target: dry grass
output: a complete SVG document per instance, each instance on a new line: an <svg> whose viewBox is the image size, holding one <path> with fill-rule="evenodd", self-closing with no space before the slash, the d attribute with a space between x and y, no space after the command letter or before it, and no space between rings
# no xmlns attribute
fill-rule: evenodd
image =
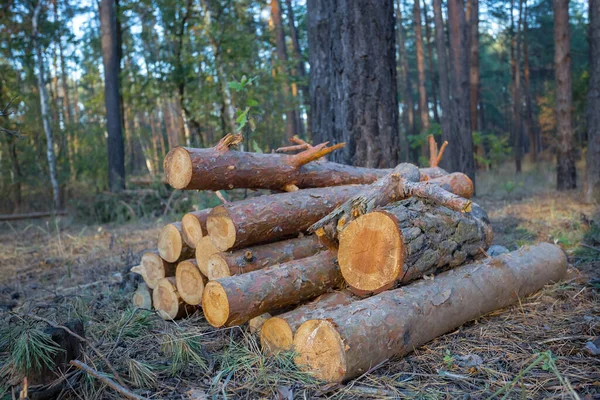
<svg viewBox="0 0 600 400"><path fill-rule="evenodd" d="M296 370L288 353L277 358L265 357L247 327L213 330L200 315L175 323L167 323L149 311L129 309L129 300L137 280L125 271L136 263L141 252L154 244L161 222L131 224L119 226L81 226L65 220L54 223L20 224L0 227L0 303L3 325L9 326L28 320L26 315L35 314L60 322L75 318L84 319L87 339L105 356L131 388L141 395L153 398L289 398L291 392L295 398L471 398L488 398L503 389L496 398L583 398L600 398L600 359L585 352L585 342L600 335L600 286L600 252L593 249L600 247L600 221L593 222L598 206L581 204L577 193L559 194L552 191L552 181L542 179L546 174L530 169L517 179L507 171L481 176L477 199L489 212L496 234L495 242L513 249L530 242L551 241L560 244L568 253L572 267L568 278L563 282L546 288L515 306L478 319L417 349L404 359L387 361L358 379L344 385L325 385ZM69 381L75 390L66 388L61 398L116 399L121 396L92 378L77 372ZM88 348L84 362L106 373L110 369ZM7 389L20 380L6 369L1 369L3 387ZM509 192L500 188L508 181L526 182ZM10 354L2 350L0 363L8 362ZM10 393L0 390L0 397L10 398Z"/></svg>

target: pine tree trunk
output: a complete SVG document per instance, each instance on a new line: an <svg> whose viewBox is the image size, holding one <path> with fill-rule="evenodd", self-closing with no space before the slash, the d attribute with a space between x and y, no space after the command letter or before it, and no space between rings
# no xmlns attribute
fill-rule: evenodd
<svg viewBox="0 0 600 400"><path fill-rule="evenodd" d="M522 127L521 109L520 70L521 38L522 0L517 0L519 3L518 20L516 30L516 33L514 29L513 12L512 12L514 0L511 0L511 29L512 33L511 42L511 64L512 86L512 125L513 147L515 154L515 160L516 172L520 174L522 167L522 136L523 138Z"/></svg>
<svg viewBox="0 0 600 400"><path fill-rule="evenodd" d="M467 19L469 23L470 47L470 60L469 73L470 95L470 107L471 129L473 132L478 130L478 115L479 93L479 0L468 0L468 11Z"/></svg>
<svg viewBox="0 0 600 400"><path fill-rule="evenodd" d="M408 59L406 53L406 45L404 28L402 22L402 17L401 4L400 0L396 0L395 4L396 12L396 25L398 45L398 49L399 58L398 62L400 73L400 88L402 112L402 116L404 127L400 132L400 161L409 161L410 148L408 140L408 135L414 133L414 118L413 107L409 74Z"/></svg>
<svg viewBox="0 0 600 400"><path fill-rule="evenodd" d="M422 26L421 17L420 0L414 0L413 15L414 21L415 39L419 92L419 111L421 124L420 128L422 133L427 133L429 129L429 114L426 88L425 83L426 78L424 49L423 44ZM422 145L422 155L426 155L427 151L427 144Z"/></svg>
<svg viewBox="0 0 600 400"><path fill-rule="evenodd" d="M576 176L574 144L574 133L572 123L572 95L569 18L569 0L553 0L554 20L554 35L555 51L554 56L556 88L556 120L558 141L557 154L557 190L563 190L576 189Z"/></svg>
<svg viewBox="0 0 600 400"><path fill-rule="evenodd" d="M440 121L438 110L438 98L437 91L438 81L436 72L434 66L433 49L431 29L431 22L428 11L427 6L427 1L425 0L423 2L423 10L425 25L425 33L427 46L428 60L428 78L431 84L431 92L433 105L432 106L433 113L434 119L438 124Z"/></svg>
<svg viewBox="0 0 600 400"><path fill-rule="evenodd" d="M523 35L523 59L524 63L523 67L524 75L524 88L526 105L525 103L526 110L525 113L525 126L526 134L529 140L529 148L531 156L531 160L533 163L537 163L538 149L538 141L536 131L534 127L533 116L531 87L530 82L530 72L528 44L528 7L526 2L525 9Z"/></svg>
<svg viewBox="0 0 600 400"><path fill-rule="evenodd" d="M590 29L589 33L590 41L590 76L588 96L587 115L588 137L588 144L586 164L586 183L584 191L586 200L590 202L597 201L600 197L600 91L600 0L589 0Z"/></svg>

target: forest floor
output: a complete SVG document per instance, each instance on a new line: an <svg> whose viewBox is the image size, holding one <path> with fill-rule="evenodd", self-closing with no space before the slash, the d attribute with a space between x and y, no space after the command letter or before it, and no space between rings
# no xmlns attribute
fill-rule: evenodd
<svg viewBox="0 0 600 400"><path fill-rule="evenodd" d="M11 398L11 386L20 382L15 366L19 359L5 346L9 335L26 334L28 329L44 329L44 323L30 319L33 314L61 323L74 318L83 319L87 339L108 361L130 388L140 395L152 398L194 399L215 398L392 398L396 397L439 398L487 398L500 391L496 398L571 398L600 399L600 357L592 355L585 345L600 336L600 216L598 206L581 203L579 192L559 193L553 191L552 169L541 167L527 170L517 178L508 165L499 172L481 174L478 180L478 202L488 211L495 233L494 244L504 245L511 250L530 243L549 241L561 245L569 256L570 267L568 276L563 282L549 286L508 309L503 309L469 323L419 348L404 358L383 363L359 378L343 385L324 385L293 367L290 354L273 357L264 357L254 336L244 327L213 330L200 315L174 323L164 321L150 311L130 309L130 299L138 279L127 271L139 261L142 252L154 246L162 221L139 221L122 225L82 225L65 218L55 221L5 224L0 227L0 340L0 398ZM60 398L98 399L123 397L98 381L78 372L69 375ZM83 362L107 374L110 369L88 344Z"/></svg>

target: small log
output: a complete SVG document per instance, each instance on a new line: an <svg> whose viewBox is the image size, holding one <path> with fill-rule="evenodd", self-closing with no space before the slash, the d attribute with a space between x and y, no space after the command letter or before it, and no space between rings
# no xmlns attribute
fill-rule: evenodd
<svg viewBox="0 0 600 400"><path fill-rule="evenodd" d="M178 293L185 302L191 305L196 305L200 304L202 300L202 296L207 279L206 276L201 273L198 267L197 261L195 259L191 259L180 262L177 266L175 278L176 278L176 285Z"/></svg>
<svg viewBox="0 0 600 400"><path fill-rule="evenodd" d="M195 248L198 241L207 234L206 223L208 215L211 209L205 209L203 210L191 212L184 215L181 221L181 231L184 242L191 248Z"/></svg>
<svg viewBox="0 0 600 400"><path fill-rule="evenodd" d="M186 244L183 240L181 222L176 222L164 226L160 231L157 245L160 256L165 260L169 262L174 263L193 257L194 249Z"/></svg>
<svg viewBox="0 0 600 400"><path fill-rule="evenodd" d="M391 358L403 356L439 336L483 315L519 302L522 298L537 291L547 284L560 281L566 275L567 259L560 247L545 243L535 245L448 271L430 280L421 280L409 286L390 291L331 310L326 310L314 318L303 323L297 330L293 344L296 354L295 362L301 370L311 372L316 378L329 382L339 382L364 374L371 368Z"/></svg>
<svg viewBox="0 0 600 400"><path fill-rule="evenodd" d="M161 258L157 251L149 252L143 254L139 265L131 268L131 272L140 274L149 288L153 289L157 286L158 281L166 277L173 276L175 275L176 264L168 262Z"/></svg>
<svg viewBox="0 0 600 400"><path fill-rule="evenodd" d="M397 283L403 284L444 267L452 267L463 264L467 260L484 255L483 251L489 247L493 238L492 230L486 213L475 203L471 213L462 213L418 199L413 198L395 203L364 215L352 222L340 234L338 257L341 271L347 283L359 294L376 293L392 287Z"/></svg>
<svg viewBox="0 0 600 400"><path fill-rule="evenodd" d="M249 329L251 334L257 335L260 336L260 334L262 327L266 321L272 317L273 316L269 313L265 313L261 315L260 315L249 320L248 323Z"/></svg>
<svg viewBox="0 0 600 400"><path fill-rule="evenodd" d="M292 349L293 337L299 326L307 320L311 319L316 310L332 309L335 307L349 304L355 299L349 291L336 291L323 295L311 302L300 306L293 310L268 319L263 325L261 331L260 336L261 346L264 352L269 355Z"/></svg>
<svg viewBox="0 0 600 400"><path fill-rule="evenodd" d="M302 190L247 199L239 202L224 204L214 208L209 215L207 223L207 229L212 242L219 251L225 251L231 249L237 249L260 243L266 243L287 238L305 230L311 225L329 213L337 206L360 191L365 186L357 185Z"/></svg>
<svg viewBox="0 0 600 400"><path fill-rule="evenodd" d="M67 215L67 212L64 210L56 210L58 211L36 212L21 214L0 214L0 221L12 221L28 219L34 219L50 217L61 216Z"/></svg>
<svg viewBox="0 0 600 400"><path fill-rule="evenodd" d="M194 313L195 307L184 302L177 290L175 277L168 277L160 280L153 291L153 304L159 315L166 320L173 320L185 317Z"/></svg>
<svg viewBox="0 0 600 400"><path fill-rule="evenodd" d="M208 260L208 278L212 280L253 271L277 264L314 255L325 248L319 241L318 237L313 235L255 246L231 252L220 252L212 255Z"/></svg>
<svg viewBox="0 0 600 400"><path fill-rule="evenodd" d="M472 180L466 175L462 173L456 172L453 173L434 178L421 183L420 186L425 187L428 185L434 185L438 186L446 191L454 194L465 199L469 199L473 196L474 188ZM418 196L418 193L414 194Z"/></svg>
<svg viewBox="0 0 600 400"><path fill-rule="evenodd" d="M241 275L237 275L208 282L205 288L202 301L202 305L206 319L212 326L216 327L240 325L255 317L267 312L303 302L318 296L339 285L343 282L336 263L336 257L334 253L326 251L310 257L296 260Z"/></svg>
<svg viewBox="0 0 600 400"><path fill-rule="evenodd" d="M448 172L441 168L437 167L429 167L427 168L421 168L419 169L420 177L420 181L427 181L431 179L439 178L440 177L448 174Z"/></svg>
<svg viewBox="0 0 600 400"><path fill-rule="evenodd" d="M204 276L208 276L209 272L208 268L209 266L209 258L220 251L214 246L213 242L210 237L206 236L198 241L195 254L196 256L197 265L200 271Z"/></svg>
<svg viewBox="0 0 600 400"><path fill-rule="evenodd" d="M137 288L132 297L132 303L134 307L151 310L152 308L152 291L144 281L138 284Z"/></svg>

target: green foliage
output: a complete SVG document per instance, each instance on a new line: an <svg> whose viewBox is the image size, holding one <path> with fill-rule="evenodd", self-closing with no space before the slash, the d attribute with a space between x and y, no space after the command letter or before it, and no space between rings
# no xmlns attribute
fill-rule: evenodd
<svg viewBox="0 0 600 400"><path fill-rule="evenodd" d="M203 370L207 369L208 365L204 350L200 341L196 337L188 335L184 332L176 329L169 332L165 333L162 339L161 350L172 360L167 372L171 375L176 375L187 367L197 367Z"/></svg>
<svg viewBox="0 0 600 400"><path fill-rule="evenodd" d="M445 353L443 360L444 363L448 369L451 369L453 367L454 363L454 358L450 350L446 350Z"/></svg>
<svg viewBox="0 0 600 400"><path fill-rule="evenodd" d="M10 354L8 364L15 373L22 375L27 375L40 370L45 366L51 369L54 367L53 358L59 351L63 351L51 338L51 336L38 328L37 325L31 324L22 321L16 324L7 324L0 329L0 334L2 338L1 347L1 351L6 351Z"/></svg>
<svg viewBox="0 0 600 400"><path fill-rule="evenodd" d="M472 133L474 147L483 149L483 155L476 152L474 154L476 161L481 165L488 167L494 167L506 161L510 156L512 150L509 144L509 135L498 136L493 134L476 131Z"/></svg>
<svg viewBox="0 0 600 400"><path fill-rule="evenodd" d="M140 388L144 388L155 387L157 383L157 377L155 372L155 368L150 364L133 359L129 359L127 362L128 371L129 375L129 381L136 387Z"/></svg>

